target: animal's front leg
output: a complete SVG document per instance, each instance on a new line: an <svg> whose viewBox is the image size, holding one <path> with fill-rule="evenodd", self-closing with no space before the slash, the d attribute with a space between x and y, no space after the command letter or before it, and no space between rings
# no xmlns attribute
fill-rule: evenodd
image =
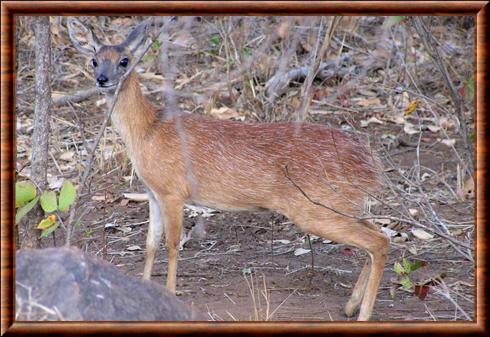
<svg viewBox="0 0 490 337"><path fill-rule="evenodd" d="M177 262L178 258L181 229L183 218L183 208L184 204L181 199L172 197L166 197L160 205L165 225L165 234L168 257L167 286L169 290L175 293L176 285Z"/></svg>
<svg viewBox="0 0 490 337"><path fill-rule="evenodd" d="M147 237L146 248L146 256L143 275L143 279L151 279L151 274L152 268L154 263L155 255L160 243L164 228L164 224L162 214L160 210L160 206L153 192L152 193L148 188L147 192L149 199L149 211L150 215L149 226Z"/></svg>

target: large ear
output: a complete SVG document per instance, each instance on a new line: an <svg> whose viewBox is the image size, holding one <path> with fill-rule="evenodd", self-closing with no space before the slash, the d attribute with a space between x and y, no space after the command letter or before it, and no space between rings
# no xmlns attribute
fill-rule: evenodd
<svg viewBox="0 0 490 337"><path fill-rule="evenodd" d="M76 48L81 52L85 54L95 54L103 45L96 36L91 29L87 27L77 19L70 17L68 20L68 29L70 38ZM81 36L82 40L79 39Z"/></svg>
<svg viewBox="0 0 490 337"><path fill-rule="evenodd" d="M124 42L123 41L120 45L124 47L128 47L133 54L141 47L145 44L151 24L154 20L151 18L144 21L134 28L130 33Z"/></svg>

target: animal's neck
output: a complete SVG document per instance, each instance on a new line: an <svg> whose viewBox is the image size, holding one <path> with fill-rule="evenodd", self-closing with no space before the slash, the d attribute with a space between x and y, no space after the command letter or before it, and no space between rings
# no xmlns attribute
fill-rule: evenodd
<svg viewBox="0 0 490 337"><path fill-rule="evenodd" d="M155 110L151 103L144 97L141 91L136 73L132 72L124 82L117 99L112 116L112 121L114 126L120 134L124 142L130 149L136 145L148 131L156 119L156 115Z"/></svg>

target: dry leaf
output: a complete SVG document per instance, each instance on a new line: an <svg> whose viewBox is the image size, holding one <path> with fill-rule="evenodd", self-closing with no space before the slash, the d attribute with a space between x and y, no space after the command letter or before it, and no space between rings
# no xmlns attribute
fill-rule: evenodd
<svg viewBox="0 0 490 337"><path fill-rule="evenodd" d="M456 237L464 234L465 232L461 229L457 228L459 229L452 230L450 231L452 236Z"/></svg>
<svg viewBox="0 0 490 337"><path fill-rule="evenodd" d="M408 235L405 233L397 233L393 238L393 242L395 243L399 243L408 241Z"/></svg>
<svg viewBox="0 0 490 337"><path fill-rule="evenodd" d="M284 239L277 239L279 240L274 240L273 243L286 244L290 244L291 242L290 240ZM270 243L270 241L267 242Z"/></svg>
<svg viewBox="0 0 490 337"><path fill-rule="evenodd" d="M455 121L452 119L443 116L439 118L438 122L435 123L439 125L443 128L447 130L455 127Z"/></svg>
<svg viewBox="0 0 490 337"><path fill-rule="evenodd" d="M375 219L374 222L383 226L387 226L391 224L392 221L389 219L381 218L383 219Z"/></svg>
<svg viewBox="0 0 490 337"><path fill-rule="evenodd" d="M426 297L429 291L429 288L431 287L424 285L414 285L414 292L417 297L419 297L420 300L424 300Z"/></svg>
<svg viewBox="0 0 490 337"><path fill-rule="evenodd" d="M406 122L405 118L403 116L397 115L399 116L395 116L390 120L396 124L401 125L405 124Z"/></svg>
<svg viewBox="0 0 490 337"><path fill-rule="evenodd" d="M58 176L53 176L49 174L48 174L47 178L49 186L49 189L53 190L57 190L58 189L62 186L64 179L60 178L56 177Z"/></svg>
<svg viewBox="0 0 490 337"><path fill-rule="evenodd" d="M137 245L133 245L128 247L127 246L126 250L131 251L139 251L143 249L139 246Z"/></svg>
<svg viewBox="0 0 490 337"><path fill-rule="evenodd" d="M384 124L384 122L375 117L372 117L366 120L362 120L360 123L361 128L362 127L366 127L371 123Z"/></svg>
<svg viewBox="0 0 490 337"><path fill-rule="evenodd" d="M418 104L416 100L415 100L411 102L410 103L405 110L404 113L405 116L412 114L413 112L417 108Z"/></svg>
<svg viewBox="0 0 490 337"><path fill-rule="evenodd" d="M381 230L389 237L394 237L398 232L387 227L381 227Z"/></svg>
<svg viewBox="0 0 490 337"><path fill-rule="evenodd" d="M148 201L148 195L145 193L123 193L124 198L134 201L138 201L139 202L144 201Z"/></svg>
<svg viewBox="0 0 490 337"><path fill-rule="evenodd" d="M146 73L141 73L140 76L141 77L146 80L156 80L154 81L164 82L165 80L165 78L161 75L157 74L153 72L144 72Z"/></svg>
<svg viewBox="0 0 490 337"><path fill-rule="evenodd" d="M434 125L430 125L426 127L432 132L435 133L439 131L440 131L441 127L439 126Z"/></svg>
<svg viewBox="0 0 490 337"><path fill-rule="evenodd" d="M173 42L174 44L184 48L188 48L195 44L196 42L195 38L189 33L186 31L181 31L174 40Z"/></svg>
<svg viewBox="0 0 490 337"><path fill-rule="evenodd" d="M445 140L441 140L441 143L449 147L453 147L455 145L456 141L456 139L443 139Z"/></svg>
<svg viewBox="0 0 490 337"><path fill-rule="evenodd" d="M297 256L303 255L309 253L310 251L309 249L299 248L294 251L294 255Z"/></svg>
<svg viewBox="0 0 490 337"><path fill-rule="evenodd" d="M61 160L66 161L70 161L72 160L75 153L74 151L67 151L63 153L59 156L60 161Z"/></svg>
<svg viewBox="0 0 490 337"><path fill-rule="evenodd" d="M474 181L470 176L463 184L463 186L458 186L457 190L457 194L460 198L464 200L467 199L474 199L475 195L474 190Z"/></svg>
<svg viewBox="0 0 490 337"><path fill-rule="evenodd" d="M91 197L91 200L96 201L105 201L106 199L107 198L103 195L95 195Z"/></svg>
<svg viewBox="0 0 490 337"><path fill-rule="evenodd" d="M365 99L358 99L356 103L358 105L362 107L366 107L378 105L381 105L381 102L379 98L369 98Z"/></svg>
<svg viewBox="0 0 490 337"><path fill-rule="evenodd" d="M400 105L401 107L408 106L410 103L410 98L408 92L407 93L406 91L402 93L401 102L400 100L401 105Z"/></svg>
<svg viewBox="0 0 490 337"><path fill-rule="evenodd" d="M433 238L435 236L423 230L418 228L414 228L416 229L412 229L411 231L414 236L422 240L429 240Z"/></svg>
<svg viewBox="0 0 490 337"><path fill-rule="evenodd" d="M105 104L106 104L106 100L107 99L103 98L96 101L96 107L99 107Z"/></svg>
<svg viewBox="0 0 490 337"><path fill-rule="evenodd" d="M282 21L277 29L277 33L280 38L283 39L285 38L288 32L289 28L289 22L287 21Z"/></svg>
<svg viewBox="0 0 490 337"><path fill-rule="evenodd" d="M410 207L409 212L412 217L415 217L419 215L419 211L416 209L411 208Z"/></svg>
<svg viewBox="0 0 490 337"><path fill-rule="evenodd" d="M415 129L414 125L408 122L406 122L404 126L404 132L410 135L416 134L420 132L418 129Z"/></svg>
<svg viewBox="0 0 490 337"><path fill-rule="evenodd" d="M234 118L240 120L244 120L244 116L240 115L237 111L232 109L228 107L222 107L217 109L215 108L211 109L210 114L218 118L219 119L229 119Z"/></svg>
<svg viewBox="0 0 490 337"><path fill-rule="evenodd" d="M354 254L353 250L350 248L347 247L342 250L342 254L345 256L353 256Z"/></svg>
<svg viewBox="0 0 490 337"><path fill-rule="evenodd" d="M412 255L417 255L418 252L416 246L413 245L409 247L408 250Z"/></svg>
<svg viewBox="0 0 490 337"><path fill-rule="evenodd" d="M95 195L90 198L94 201L105 201L106 203L110 203L114 202L114 201L119 198L113 196L111 193L107 193L104 195Z"/></svg>

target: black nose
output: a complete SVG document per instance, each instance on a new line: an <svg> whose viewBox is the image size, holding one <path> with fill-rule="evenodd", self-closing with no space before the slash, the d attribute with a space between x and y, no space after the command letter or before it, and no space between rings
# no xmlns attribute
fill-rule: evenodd
<svg viewBox="0 0 490 337"><path fill-rule="evenodd" d="M104 75L102 74L97 77L97 82L100 86L101 85L105 84L108 80L108 78Z"/></svg>

